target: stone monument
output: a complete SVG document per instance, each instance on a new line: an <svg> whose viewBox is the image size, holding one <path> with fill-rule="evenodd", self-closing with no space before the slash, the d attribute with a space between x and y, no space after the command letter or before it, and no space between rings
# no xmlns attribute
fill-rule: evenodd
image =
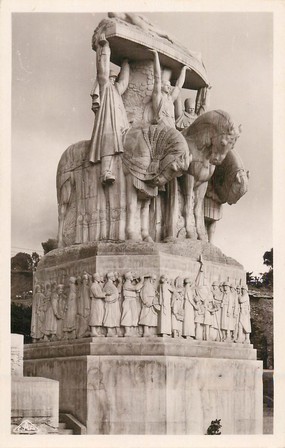
<svg viewBox="0 0 285 448"><path fill-rule="evenodd" d="M59 248L50 252L41 259L34 277L34 292L32 334L34 343L25 347L25 375L43 376L58 380L60 385L59 411L71 414L85 426L88 434L205 434L212 420L221 419L223 434L254 434L262 432L262 367L250 342L250 311L243 267L212 244L215 224L220 219L222 203L235 204L248 190L248 173L234 147L241 131L227 112L220 110L207 111L209 83L200 54L191 52L163 31L156 29L145 17L129 13L109 13L94 31L92 46L96 53L96 80L91 92L94 123L91 139L73 144L63 154L58 164L57 185L59 218L58 235ZM182 88L190 90L192 100L186 101L183 112ZM114 73L111 63L121 68Z"/></svg>

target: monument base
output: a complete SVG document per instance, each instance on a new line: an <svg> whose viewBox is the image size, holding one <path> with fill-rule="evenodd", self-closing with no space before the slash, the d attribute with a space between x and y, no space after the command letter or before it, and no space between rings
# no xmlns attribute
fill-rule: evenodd
<svg viewBox="0 0 285 448"><path fill-rule="evenodd" d="M87 427L87 434L205 434L212 420L221 419L222 434L262 434L262 362L256 360L256 352L251 345L200 341L155 337L150 338L88 338L71 341L45 342L25 346L24 371L26 376L43 376L58 380L60 385L60 396L59 403L60 411L71 414Z"/></svg>

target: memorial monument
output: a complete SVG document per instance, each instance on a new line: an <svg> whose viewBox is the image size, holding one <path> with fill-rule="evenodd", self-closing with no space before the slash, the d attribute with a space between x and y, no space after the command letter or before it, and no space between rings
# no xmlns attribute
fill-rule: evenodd
<svg viewBox="0 0 285 448"><path fill-rule="evenodd" d="M209 83L201 56L187 49L163 31L156 29L145 17L129 13L109 13L94 31L92 46L96 54L96 80L91 92L94 123L91 139L73 144L62 155L57 169L58 222L58 249L51 251L41 259L34 277L33 316L31 334L34 343L25 347L25 375L42 376L58 380L60 389L60 411L71 414L86 427L87 434L205 434L212 420L221 419L223 434L254 434L262 432L262 367L250 342L250 311L244 268L212 244L216 222L221 218L222 203L234 204L247 192L248 174L235 148L241 129L234 124L229 113L221 110L207 110ZM182 88L189 90L197 99L186 101L183 111ZM121 68L114 72L111 63Z"/></svg>

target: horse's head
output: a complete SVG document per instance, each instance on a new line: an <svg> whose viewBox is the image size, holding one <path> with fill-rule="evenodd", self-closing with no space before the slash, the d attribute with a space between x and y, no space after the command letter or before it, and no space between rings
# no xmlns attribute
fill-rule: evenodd
<svg viewBox="0 0 285 448"><path fill-rule="evenodd" d="M241 170L236 173L236 174L230 187L228 191L227 203L231 205L236 203L247 191L248 189L249 171Z"/></svg>
<svg viewBox="0 0 285 448"><path fill-rule="evenodd" d="M215 111L210 111L203 114L195 120L193 124L188 127L183 133L186 139L189 138L194 139L197 149L204 152L206 160L207 159L211 165L220 165L226 157L229 151L234 147L235 143L241 132L241 126L237 130L229 114L221 110L213 110Z"/></svg>

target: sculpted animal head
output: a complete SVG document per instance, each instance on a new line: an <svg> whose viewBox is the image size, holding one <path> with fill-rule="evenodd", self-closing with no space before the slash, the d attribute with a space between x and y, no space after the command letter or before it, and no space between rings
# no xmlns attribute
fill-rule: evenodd
<svg viewBox="0 0 285 448"><path fill-rule="evenodd" d="M242 160L236 151L232 149L228 154L220 166L217 166L210 183L209 188L213 188L221 203L235 204L248 190L249 172L245 170Z"/></svg>
<svg viewBox="0 0 285 448"><path fill-rule="evenodd" d="M188 142L189 148L191 153L191 143L189 146L189 140L192 140L192 148L194 143L197 150L202 152L205 154L205 158L213 165L220 165L227 155L229 151L233 149L235 143L241 132L241 127L236 128L230 116L227 112L220 110L212 110L201 115L186 129L182 133Z"/></svg>

